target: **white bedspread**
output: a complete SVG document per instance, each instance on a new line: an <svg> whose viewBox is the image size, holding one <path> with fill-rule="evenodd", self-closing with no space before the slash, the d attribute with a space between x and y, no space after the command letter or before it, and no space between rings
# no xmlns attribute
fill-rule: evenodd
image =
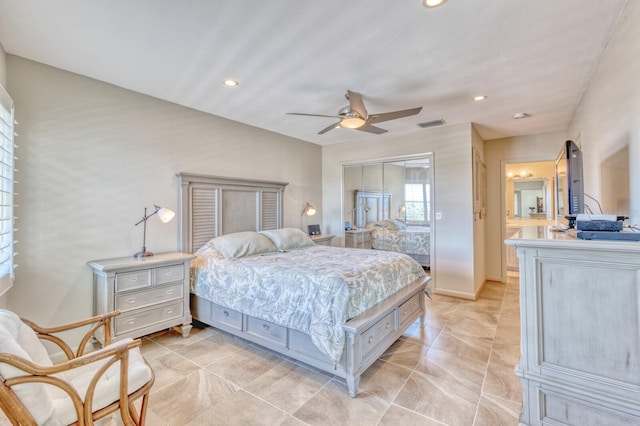
<svg viewBox="0 0 640 426"><path fill-rule="evenodd" d="M234 310L309 334L316 347L335 362L339 362L345 343L345 335L341 325L425 274L421 266L407 255L392 252L320 246L315 246L285 252L229 259L225 259L215 250L205 252L192 262L191 291L198 296Z"/></svg>

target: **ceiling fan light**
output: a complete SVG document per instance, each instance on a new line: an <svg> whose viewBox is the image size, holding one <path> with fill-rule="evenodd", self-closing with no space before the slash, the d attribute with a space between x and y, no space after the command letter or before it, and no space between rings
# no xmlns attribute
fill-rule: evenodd
<svg viewBox="0 0 640 426"><path fill-rule="evenodd" d="M346 117L348 118L343 118L340 123L340 126L343 127L351 129L355 129L360 127L364 125L365 124L365 120L359 117Z"/></svg>
<svg viewBox="0 0 640 426"><path fill-rule="evenodd" d="M443 4L446 0L423 0L423 5L428 8L432 8L437 7Z"/></svg>

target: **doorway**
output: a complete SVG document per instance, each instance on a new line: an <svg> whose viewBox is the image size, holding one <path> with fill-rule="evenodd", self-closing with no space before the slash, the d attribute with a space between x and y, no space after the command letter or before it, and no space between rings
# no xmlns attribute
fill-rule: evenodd
<svg viewBox="0 0 640 426"><path fill-rule="evenodd" d="M504 235L508 238L512 237L522 226L542 226L553 225L555 221L555 161L540 161L538 162L508 163L504 165L505 210L503 213L506 219L504 223L506 228ZM506 246L506 266L507 274L519 271L518 259L513 246Z"/></svg>

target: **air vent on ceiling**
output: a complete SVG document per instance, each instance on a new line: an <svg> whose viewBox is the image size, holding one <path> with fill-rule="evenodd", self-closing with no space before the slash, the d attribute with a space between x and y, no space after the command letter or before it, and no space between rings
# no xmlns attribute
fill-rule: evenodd
<svg viewBox="0 0 640 426"><path fill-rule="evenodd" d="M437 126L441 125L446 124L445 120L443 119L437 119L439 120L434 120L420 123L416 124L420 127L425 128Z"/></svg>

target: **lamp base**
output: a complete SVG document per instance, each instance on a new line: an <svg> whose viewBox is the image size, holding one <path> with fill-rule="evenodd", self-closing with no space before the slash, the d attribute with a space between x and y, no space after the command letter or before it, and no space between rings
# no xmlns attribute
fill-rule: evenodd
<svg viewBox="0 0 640 426"><path fill-rule="evenodd" d="M155 255L151 252L149 250L148 252L144 246L142 249L142 250L134 255L134 258L138 259L142 259L142 258L151 256Z"/></svg>

